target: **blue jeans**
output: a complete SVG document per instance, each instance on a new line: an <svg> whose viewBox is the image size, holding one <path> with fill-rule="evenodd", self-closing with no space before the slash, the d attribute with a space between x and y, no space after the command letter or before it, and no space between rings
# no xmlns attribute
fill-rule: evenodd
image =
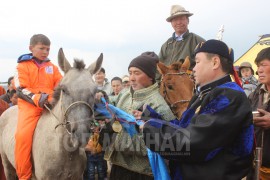
<svg viewBox="0 0 270 180"><path fill-rule="evenodd" d="M98 180L104 180L107 176L107 163L105 159L104 161L104 154L103 152L98 154L94 154L94 155L88 152L86 153L87 157L87 165L86 169L84 173L84 180L95 180L95 173L97 169L98 176Z"/></svg>

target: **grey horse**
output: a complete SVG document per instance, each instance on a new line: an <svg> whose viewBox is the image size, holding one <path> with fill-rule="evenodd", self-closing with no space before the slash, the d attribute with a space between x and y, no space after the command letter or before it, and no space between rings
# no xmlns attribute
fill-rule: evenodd
<svg viewBox="0 0 270 180"><path fill-rule="evenodd" d="M74 59L74 64L73 68L66 59L62 49L60 49L58 54L58 63L61 69L65 74L55 91L54 96L54 101L51 108L45 109L40 118L34 133L32 151L32 160L33 166L32 179L45 180L77 180L82 179L84 170L86 165L86 156L83 148L86 144L87 140L89 136L90 126L93 119L93 108L95 97L96 87L92 77L101 67L103 59L102 53L97 60L86 69L83 60ZM15 140L14 137L17 125L18 108L15 106L4 112L0 118L0 151L6 176L8 180L16 179L14 151Z"/></svg>

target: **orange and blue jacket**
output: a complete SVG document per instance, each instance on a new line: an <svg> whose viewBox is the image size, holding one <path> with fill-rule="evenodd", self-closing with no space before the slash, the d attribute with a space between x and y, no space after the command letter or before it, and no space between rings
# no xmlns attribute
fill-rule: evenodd
<svg viewBox="0 0 270 180"><path fill-rule="evenodd" d="M45 93L49 95L48 99L51 101L54 88L57 86L62 77L61 73L59 72L58 67L51 63L49 59L42 61L38 60L30 54L24 54L18 58L18 64L17 66L14 81L15 79L15 86L17 90L18 97L25 100L30 103L38 107L39 107L39 102Z"/></svg>

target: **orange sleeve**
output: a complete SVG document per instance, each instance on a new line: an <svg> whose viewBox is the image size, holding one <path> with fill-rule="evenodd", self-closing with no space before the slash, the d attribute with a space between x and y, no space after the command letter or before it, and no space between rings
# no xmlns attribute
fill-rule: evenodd
<svg viewBox="0 0 270 180"><path fill-rule="evenodd" d="M16 88L20 87L27 90L31 92L33 91L33 88L30 88L30 79L29 79L31 76L29 72L28 67L27 68L26 64L22 63L18 63L15 75L15 78L14 79Z"/></svg>

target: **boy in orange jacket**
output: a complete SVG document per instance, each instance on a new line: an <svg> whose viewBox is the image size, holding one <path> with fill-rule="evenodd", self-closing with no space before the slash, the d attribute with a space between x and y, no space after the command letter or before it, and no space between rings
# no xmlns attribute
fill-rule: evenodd
<svg viewBox="0 0 270 180"><path fill-rule="evenodd" d="M31 152L33 135L37 124L42 112L44 105L52 98L53 90L58 84L62 77L58 69L48 58L49 53L50 49L50 40L45 35L41 34L36 34L31 37L29 49L32 53L21 55L18 59L18 64L16 69L15 78L15 85L17 90L18 100L18 123L16 132L15 137L15 153L16 171L18 176L20 180L27 180L31 179L32 173Z"/></svg>

